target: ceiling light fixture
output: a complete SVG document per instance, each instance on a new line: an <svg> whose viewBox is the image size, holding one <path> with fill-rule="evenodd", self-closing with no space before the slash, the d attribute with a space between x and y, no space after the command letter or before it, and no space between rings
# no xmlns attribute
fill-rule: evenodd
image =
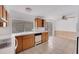
<svg viewBox="0 0 79 59"><path fill-rule="evenodd" d="M31 12L32 10L32 9L28 7L24 9L28 12Z"/></svg>

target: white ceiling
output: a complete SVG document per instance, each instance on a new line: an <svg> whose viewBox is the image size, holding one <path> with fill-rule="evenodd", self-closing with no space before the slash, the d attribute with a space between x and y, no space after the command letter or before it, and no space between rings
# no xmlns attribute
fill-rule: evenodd
<svg viewBox="0 0 79 59"><path fill-rule="evenodd" d="M79 6L77 5L11 5L7 6L8 8L11 12L12 14L12 11L15 11L19 13L28 14L35 16L43 16L50 19L51 18L53 18L55 16L68 15L73 15L71 14L75 15L79 15ZM29 8L28 7L32 9L32 10L29 14L25 9L25 8Z"/></svg>

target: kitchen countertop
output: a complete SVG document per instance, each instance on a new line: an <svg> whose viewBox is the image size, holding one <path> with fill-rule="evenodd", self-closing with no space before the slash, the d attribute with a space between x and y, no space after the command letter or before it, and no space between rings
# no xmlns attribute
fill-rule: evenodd
<svg viewBox="0 0 79 59"><path fill-rule="evenodd" d="M47 32L49 31L43 31L39 32L35 31L30 31L28 32L23 32L17 33L13 33L12 36L17 36L26 35L39 33Z"/></svg>

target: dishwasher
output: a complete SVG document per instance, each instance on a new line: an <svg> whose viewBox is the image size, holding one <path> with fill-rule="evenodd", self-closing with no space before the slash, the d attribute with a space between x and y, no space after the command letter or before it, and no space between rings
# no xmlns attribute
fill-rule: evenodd
<svg viewBox="0 0 79 59"><path fill-rule="evenodd" d="M36 33L35 36L35 45L39 45L41 42L41 37L42 33Z"/></svg>

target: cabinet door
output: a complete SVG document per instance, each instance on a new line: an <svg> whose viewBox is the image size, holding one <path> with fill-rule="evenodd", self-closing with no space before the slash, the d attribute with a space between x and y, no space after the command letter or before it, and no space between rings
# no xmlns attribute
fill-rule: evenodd
<svg viewBox="0 0 79 59"><path fill-rule="evenodd" d="M3 17L6 21L7 19L7 11L3 5ZM6 27L7 25L7 23L3 22L3 27Z"/></svg>
<svg viewBox="0 0 79 59"><path fill-rule="evenodd" d="M2 9L2 5L0 5L0 16L1 18L3 14L1 13L3 13Z"/></svg>
<svg viewBox="0 0 79 59"><path fill-rule="evenodd" d="M3 17L5 20L7 15L6 14L6 10L3 6Z"/></svg>
<svg viewBox="0 0 79 59"><path fill-rule="evenodd" d="M5 18L3 19L7 20L7 11L2 4L1 6L0 4L0 17ZM7 25L8 24L4 22L0 22L0 27L6 27Z"/></svg>
<svg viewBox="0 0 79 59"><path fill-rule="evenodd" d="M40 20L37 20L37 27L42 27L42 20L38 19Z"/></svg>
<svg viewBox="0 0 79 59"><path fill-rule="evenodd" d="M42 43L46 42L47 40L48 42L48 32L43 32L42 35Z"/></svg>
<svg viewBox="0 0 79 59"><path fill-rule="evenodd" d="M48 40L48 32L45 32L45 36L47 36L45 38L47 42Z"/></svg>
<svg viewBox="0 0 79 59"><path fill-rule="evenodd" d="M42 43L46 42L46 37L45 33L46 32L42 33Z"/></svg>
<svg viewBox="0 0 79 59"><path fill-rule="evenodd" d="M16 53L21 52L23 50L22 47L23 44L22 41L23 43L22 39L24 39L20 36L17 36L16 38L18 42L18 47L17 45Z"/></svg>
<svg viewBox="0 0 79 59"><path fill-rule="evenodd" d="M42 20L40 18L36 18L35 21L36 27L42 27Z"/></svg>
<svg viewBox="0 0 79 59"><path fill-rule="evenodd" d="M23 50L33 47L35 44L34 35L27 35L23 37Z"/></svg>
<svg viewBox="0 0 79 59"><path fill-rule="evenodd" d="M2 5L0 5L0 17L3 17L3 13L2 9L3 9ZM3 25L3 22L0 22L0 27L4 26Z"/></svg>

